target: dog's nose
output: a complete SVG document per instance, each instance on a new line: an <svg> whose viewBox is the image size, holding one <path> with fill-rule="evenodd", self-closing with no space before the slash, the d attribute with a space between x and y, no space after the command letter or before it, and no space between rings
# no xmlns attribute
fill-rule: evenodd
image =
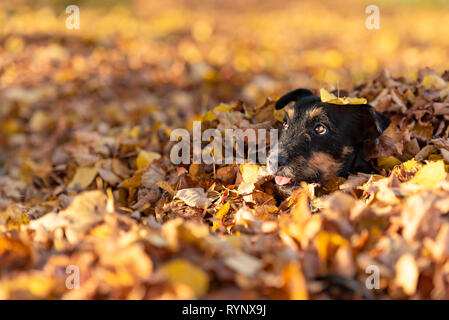
<svg viewBox="0 0 449 320"><path fill-rule="evenodd" d="M275 174L278 168L278 164L276 160L277 157L272 154L271 153L267 160L267 169L270 174Z"/></svg>
<svg viewBox="0 0 449 320"><path fill-rule="evenodd" d="M271 174L275 174L277 171L279 166L284 166L288 164L288 160L286 157L278 155L277 153L271 153L267 160L267 168L269 173Z"/></svg>
<svg viewBox="0 0 449 320"><path fill-rule="evenodd" d="M286 157L279 155L278 157L278 161L279 165L284 166L288 164L288 159Z"/></svg>

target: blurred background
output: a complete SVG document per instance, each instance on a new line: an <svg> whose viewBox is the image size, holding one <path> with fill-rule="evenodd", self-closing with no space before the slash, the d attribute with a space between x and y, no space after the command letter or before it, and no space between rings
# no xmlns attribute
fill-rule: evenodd
<svg viewBox="0 0 449 320"><path fill-rule="evenodd" d="M0 13L0 87L21 86L34 86L50 81L61 83L82 81L87 87L118 84L130 94L135 87L164 87L163 93L174 89L173 100L189 100L180 90L197 91L201 98L193 96L197 106L206 107L209 98L214 102L240 98L257 103L267 95L279 94L281 89L301 86L316 87L323 83L347 88L364 80L385 67L394 75L413 76L417 69L427 66L441 72L448 67L449 35L449 2L442 0L411 0L369 1L360 0L338 1L334 0L307 1L262 1L171 0L165 1L125 0L74 1L56 0L2 2ZM380 30L367 30L365 8L372 3L380 7ZM67 30L65 8L72 4L80 6L80 30Z"/></svg>
<svg viewBox="0 0 449 320"><path fill-rule="evenodd" d="M242 100L252 104L261 104L268 95L274 98L293 88L308 87L316 89L320 87L349 89L383 69L388 69L393 76L415 77L419 68L430 67L440 73L449 67L449 2L442 0L380 0L375 3L380 9L380 30L368 30L364 24L369 15L364 11L373 1L356 0L336 1L304 1L208 0L127 0L68 1L62 0L19 1L11 2L1 1L0 8L0 128L10 137L0 137L0 146L11 149L27 140L23 133L54 131L63 114L70 128L106 122L109 126L140 124L144 115L153 115L152 126L165 125L172 127L184 126L187 119L191 119L222 102ZM66 7L73 4L80 7L80 30L66 29Z"/></svg>

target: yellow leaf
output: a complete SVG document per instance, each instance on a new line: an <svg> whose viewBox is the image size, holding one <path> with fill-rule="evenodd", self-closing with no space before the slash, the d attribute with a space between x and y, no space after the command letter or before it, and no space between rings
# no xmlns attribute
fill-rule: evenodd
<svg viewBox="0 0 449 320"><path fill-rule="evenodd" d="M47 114L40 110L35 112L30 120L29 125L32 131L39 132L43 131L47 128L50 120L50 118Z"/></svg>
<svg viewBox="0 0 449 320"><path fill-rule="evenodd" d="M366 104L367 100L364 98L360 98L342 97L338 97L324 89L325 88L321 88L320 91L321 101L324 102L332 104L344 105L351 104Z"/></svg>
<svg viewBox="0 0 449 320"><path fill-rule="evenodd" d="M219 219L221 219L229 212L230 208L230 203L228 202L224 204L217 213L216 216Z"/></svg>
<svg viewBox="0 0 449 320"><path fill-rule="evenodd" d="M410 183L430 187L442 181L446 178L447 173L446 173L443 160L434 162L430 162L422 167L409 182Z"/></svg>
<svg viewBox="0 0 449 320"><path fill-rule="evenodd" d="M259 171L260 167L256 164L251 164L245 163L240 165L240 173L241 171L243 181L247 183L255 183L260 178Z"/></svg>
<svg viewBox="0 0 449 320"><path fill-rule="evenodd" d="M141 127L139 126L134 126L131 130L129 134L131 138L138 139L141 131Z"/></svg>
<svg viewBox="0 0 449 320"><path fill-rule="evenodd" d="M213 109L216 111L228 112L236 107L234 106L236 105L221 105L217 106Z"/></svg>
<svg viewBox="0 0 449 320"><path fill-rule="evenodd" d="M138 169L144 168L145 167L153 162L153 161L161 158L161 156L159 153L153 152L144 151L140 151L136 160L136 164Z"/></svg>
<svg viewBox="0 0 449 320"><path fill-rule="evenodd" d="M331 250L340 247L345 247L349 246L348 240L335 233L330 232L326 231L321 231L314 240L314 243L317 249L320 258L325 261L328 257Z"/></svg>
<svg viewBox="0 0 449 320"><path fill-rule="evenodd" d="M202 120L205 121L212 121L217 119L215 115L212 111L208 110L210 111L205 112L207 113L203 115Z"/></svg>
<svg viewBox="0 0 449 320"><path fill-rule="evenodd" d="M176 284L180 283L189 287L194 292L196 296L200 296L206 293L209 287L209 278L207 274L201 269L195 265L188 261L183 259L175 259L164 264L161 268L168 278L171 283Z"/></svg>
<svg viewBox="0 0 449 320"><path fill-rule="evenodd" d="M230 203L228 202L226 203L225 203L215 215L215 219L216 218L220 221L214 221L213 223L212 230L215 231L216 231L220 223L220 222L227 213L229 212L230 208Z"/></svg>
<svg viewBox="0 0 449 320"><path fill-rule="evenodd" d="M174 196L176 192L173 188L168 182L164 181L158 181L157 184L160 188L166 191L173 196Z"/></svg>
<svg viewBox="0 0 449 320"><path fill-rule="evenodd" d="M320 90L321 101L324 102L328 102L337 99L337 97L333 94L329 93L326 89L322 88Z"/></svg>
<svg viewBox="0 0 449 320"><path fill-rule="evenodd" d="M273 113L274 117L277 121L282 123L283 121L284 123L284 112L281 110L275 110Z"/></svg>
<svg viewBox="0 0 449 320"><path fill-rule="evenodd" d="M282 277L289 296L289 299L294 300L308 300L308 294L307 290L305 277L304 277L300 263L296 261L292 261L285 266L282 271Z"/></svg>
<svg viewBox="0 0 449 320"><path fill-rule="evenodd" d="M142 169L137 170L132 177L127 179L123 181L120 185L121 188L138 188L141 184L141 182L142 176L145 171L146 170L142 168Z"/></svg>
<svg viewBox="0 0 449 320"><path fill-rule="evenodd" d="M403 167L405 171L412 171L416 168L422 165L413 158L403 163L402 164Z"/></svg>
<svg viewBox="0 0 449 320"><path fill-rule="evenodd" d="M83 189L87 188L94 180L98 173L98 169L101 167L101 163L99 162L93 167L81 167L77 168L77 170L72 180L69 184L68 187L72 189L74 188Z"/></svg>
<svg viewBox="0 0 449 320"><path fill-rule="evenodd" d="M430 75L425 76L422 81L422 84L425 89L429 89L433 88L438 89L442 89L446 87L446 83L445 80L438 76L434 74L430 74Z"/></svg>
<svg viewBox="0 0 449 320"><path fill-rule="evenodd" d="M397 165L401 164L401 161L396 158L392 156L390 157L381 157L377 158L377 165L382 168L388 170L392 168Z"/></svg>

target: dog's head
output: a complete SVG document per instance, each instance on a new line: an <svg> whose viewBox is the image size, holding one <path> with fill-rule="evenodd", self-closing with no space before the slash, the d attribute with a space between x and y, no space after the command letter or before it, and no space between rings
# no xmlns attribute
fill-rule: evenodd
<svg viewBox="0 0 449 320"><path fill-rule="evenodd" d="M277 148L271 151L268 160L268 171L275 176L276 184L286 187L296 186L300 181L324 183L336 176L345 176L356 168L363 168L363 153L363 142L370 139L377 139L390 123L389 119L376 111L373 107L367 104L351 105L338 105L323 102L308 89L297 89L285 95L278 100L275 106L276 109L281 109L291 102L296 101L291 112L287 112Z"/></svg>

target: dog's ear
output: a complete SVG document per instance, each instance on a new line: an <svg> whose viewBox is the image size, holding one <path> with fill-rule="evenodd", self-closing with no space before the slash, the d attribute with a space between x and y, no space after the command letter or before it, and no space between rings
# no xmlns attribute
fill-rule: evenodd
<svg viewBox="0 0 449 320"><path fill-rule="evenodd" d="M361 127L362 133L361 131L361 136L363 140L374 139L378 138L388 127L392 121L388 117L376 111L375 108L369 105L362 105L360 109L361 113L360 112Z"/></svg>
<svg viewBox="0 0 449 320"><path fill-rule="evenodd" d="M275 107L278 110L283 108L288 104L293 101L296 101L297 104L300 105L308 102L320 100L320 98L313 95L312 91L308 89L302 88L291 91L283 96L276 102Z"/></svg>

